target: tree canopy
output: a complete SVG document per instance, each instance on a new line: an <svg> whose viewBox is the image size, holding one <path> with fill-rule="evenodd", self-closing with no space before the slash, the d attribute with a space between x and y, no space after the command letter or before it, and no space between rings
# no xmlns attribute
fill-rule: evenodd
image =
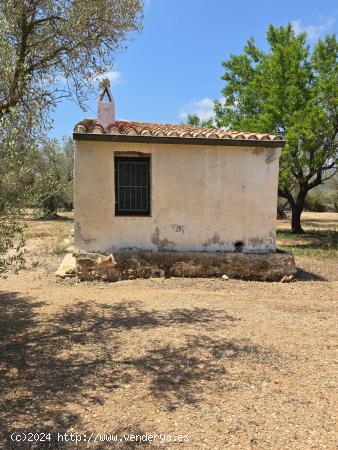
<svg viewBox="0 0 338 450"><path fill-rule="evenodd" d="M35 195L33 206L37 209L41 217L46 218L56 218L59 208L70 210L73 208L73 170L74 166L73 161L73 149L72 140L69 138L63 141L62 147L56 139L48 140L36 150L35 169L33 181L33 188Z"/></svg>
<svg viewBox="0 0 338 450"><path fill-rule="evenodd" d="M126 39L127 33L140 29L142 4L141 0L15 0L0 0L0 51L2 58L0 69L0 116L19 104L26 109L46 108L55 106L56 101L65 97L76 99L82 106L88 92L88 88L94 77L111 67L114 52ZM58 85L57 81L64 82Z"/></svg>
<svg viewBox="0 0 338 450"><path fill-rule="evenodd" d="M218 127L225 127L244 131L273 132L286 139L286 145L281 155L279 185L279 196L287 199L292 210L292 230L297 233L302 231L300 219L307 193L312 189L333 176L337 168L338 98L338 44L335 35L327 36L323 40L319 40L312 52L306 42L306 33L296 34L291 25L274 28L271 24L267 33L268 51L263 51L256 46L253 38L248 39L242 55L231 55L229 59L223 62L225 87L222 91L224 102L215 101L216 123Z"/></svg>
<svg viewBox="0 0 338 450"><path fill-rule="evenodd" d="M187 119L187 123L190 125L201 127L205 127L214 128L215 126L212 118L204 120L202 120L195 114L189 114Z"/></svg>

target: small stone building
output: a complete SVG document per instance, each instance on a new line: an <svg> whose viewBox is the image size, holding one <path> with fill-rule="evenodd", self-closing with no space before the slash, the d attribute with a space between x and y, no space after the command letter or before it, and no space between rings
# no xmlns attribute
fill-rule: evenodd
<svg viewBox="0 0 338 450"><path fill-rule="evenodd" d="M284 142L274 135L203 128L183 124L175 125L116 120L114 103L109 87L109 82L104 82L98 104L98 119L84 119L75 126L73 137L75 144L75 218L74 235L76 252L82 278L93 278L120 279L122 274L116 276L119 257L124 261L124 272L137 276L133 268L155 267L162 273L173 273L171 265L185 264L187 275L201 276L212 255L222 261L240 255L276 255L276 218L279 159ZM97 268L109 260L112 267L103 269L104 274L93 273L93 265ZM200 261L193 264L195 268L190 274L187 266L196 258ZM88 274L83 275L86 264ZM226 270L223 265L219 272ZM196 271L196 265L202 267Z"/></svg>

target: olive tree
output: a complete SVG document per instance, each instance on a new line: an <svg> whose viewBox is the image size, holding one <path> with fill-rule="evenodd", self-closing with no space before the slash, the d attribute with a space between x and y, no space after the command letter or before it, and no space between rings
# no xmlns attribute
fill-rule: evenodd
<svg viewBox="0 0 338 450"><path fill-rule="evenodd" d="M22 210L24 206L33 201L34 195L32 187L34 182L35 172L36 150L36 144L32 138L26 134L27 125L18 112L13 110L12 114L8 114L0 118L0 208L0 277L6 273L9 268L17 270L21 267L24 261L24 251L22 233L24 227L24 223L22 219Z"/></svg>
<svg viewBox="0 0 338 450"><path fill-rule="evenodd" d="M71 209L73 204L73 148L71 139L64 140L62 147L56 139L47 139L38 149L36 153L36 159L33 186L34 194L34 206L41 211L40 217L47 219L57 218L59 208Z"/></svg>
<svg viewBox="0 0 338 450"><path fill-rule="evenodd" d="M31 187L36 155L39 145L37 141L42 134L43 127L49 124L49 112L55 108L58 102L66 98L74 100L83 108L93 85L93 81L101 74L111 69L115 52L124 45L129 34L141 30L143 0L0 0L0 51L1 55L0 76L0 244L0 275L8 268L16 245L14 237L20 233L20 223L17 218L19 208L27 204L24 200L33 195ZM30 197L28 204L33 203ZM25 183L24 176L28 178Z"/></svg>

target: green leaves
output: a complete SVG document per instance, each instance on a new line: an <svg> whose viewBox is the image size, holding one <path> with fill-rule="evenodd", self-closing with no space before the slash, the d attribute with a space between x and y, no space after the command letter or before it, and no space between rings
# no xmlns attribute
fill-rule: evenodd
<svg viewBox="0 0 338 450"><path fill-rule="evenodd" d="M22 232L24 227L22 223L11 215L5 219L4 219L3 215L0 219L0 278L5 277L7 272L10 270L16 273L25 266L25 252L24 245L25 243Z"/></svg>
<svg viewBox="0 0 338 450"><path fill-rule="evenodd" d="M13 110L0 120L0 127L1 131L0 138L0 248L0 277L4 276L9 269L16 271L23 267L25 254L22 233L24 226L22 218L21 208L26 202L29 196L30 184L33 174L31 165L27 163L31 160L35 147L26 132L25 127L18 110Z"/></svg>
<svg viewBox="0 0 338 450"><path fill-rule="evenodd" d="M45 218L55 217L59 208L65 207L68 208L72 206L73 202L73 154L72 141L69 139L64 141L62 149L58 142L54 140L47 141L38 151L36 157L36 170L34 179L35 207L41 210L41 215Z"/></svg>
<svg viewBox="0 0 338 450"><path fill-rule="evenodd" d="M215 126L213 122L213 119L202 120L195 114L189 114L187 120L187 124L200 127L215 128Z"/></svg>
<svg viewBox="0 0 338 450"><path fill-rule="evenodd" d="M222 78L227 82L222 92L225 98L223 110L216 110L217 123L221 126L226 126L236 129L279 133L284 137L285 130L292 120L292 114L304 106L309 98L308 88L311 82L311 73L307 61L308 49L305 45L304 35L295 36L291 26L276 28L270 26L267 35L267 39L270 49L269 53L264 53L255 46L253 39L249 39L242 55L236 56L232 55L223 65L225 72Z"/></svg>

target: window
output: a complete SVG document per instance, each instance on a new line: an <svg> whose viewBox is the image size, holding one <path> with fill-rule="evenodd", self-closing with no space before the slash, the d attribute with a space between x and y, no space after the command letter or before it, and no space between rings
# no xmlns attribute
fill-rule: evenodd
<svg viewBox="0 0 338 450"><path fill-rule="evenodd" d="M115 157L115 215L150 215L150 174L149 176L150 161L150 157Z"/></svg>

